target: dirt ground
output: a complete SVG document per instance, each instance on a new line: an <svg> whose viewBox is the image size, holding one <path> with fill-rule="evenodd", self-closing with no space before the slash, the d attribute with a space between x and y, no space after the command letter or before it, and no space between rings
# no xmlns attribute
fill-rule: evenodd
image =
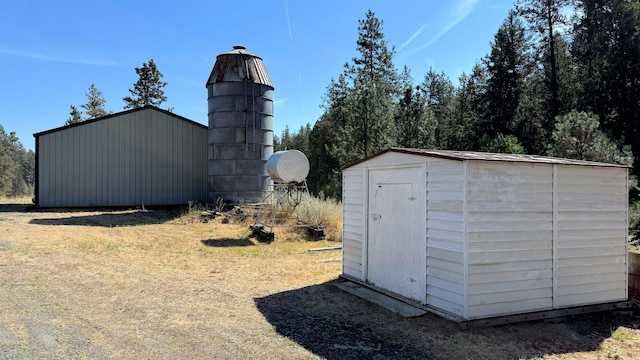
<svg viewBox="0 0 640 360"><path fill-rule="evenodd" d="M558 322L534 322L487 328L467 328L432 314L406 319L335 288L341 269L339 250L304 252L311 248L325 247L336 243L302 241L297 234L283 234L270 244L259 243L249 236L246 224L221 224L220 217L206 224L184 216L177 210L75 210L59 209L37 210L28 205L0 204L0 359L316 359L640 359L640 319L637 312L605 313L571 317Z"/></svg>

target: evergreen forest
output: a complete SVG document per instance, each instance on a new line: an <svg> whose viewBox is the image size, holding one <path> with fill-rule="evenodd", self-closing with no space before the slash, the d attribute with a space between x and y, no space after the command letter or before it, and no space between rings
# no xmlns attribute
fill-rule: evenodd
<svg viewBox="0 0 640 360"><path fill-rule="evenodd" d="M1 124L0 126L0 198L7 197L33 196L34 192L35 176L35 153L31 150L25 150L14 132L7 133Z"/></svg>
<svg viewBox="0 0 640 360"><path fill-rule="evenodd" d="M280 136L275 136L275 150L300 149L310 160L309 187L314 194L339 199L341 194L341 169L356 161L392 147L439 149L535 154L631 165L630 190L630 228L635 230L640 219L640 197L636 179L640 171L640 45L640 0L518 0L494 35L489 51L470 69L454 80L432 68L424 74L413 74L409 68L399 68L394 64L395 48L384 36L384 21L369 10L357 23L356 57L347 60L341 73L332 74L322 100L322 114L315 122L293 130L287 127ZM13 132L8 133L0 126L0 196L33 195L34 173L34 153L24 149ZM87 93L88 103L82 107L90 118L107 113L101 93L92 85ZM83 121L81 112L72 105L68 123Z"/></svg>
<svg viewBox="0 0 640 360"><path fill-rule="evenodd" d="M430 68L425 74L412 74L409 68L398 69L394 63L395 48L385 38L382 20L369 10L357 25L358 39L355 45L357 56L347 62L342 72L333 75L326 89L322 105L323 113L317 121L295 130L287 128L276 139L275 150L298 149L308 155L311 166L309 186L313 193L336 198L341 195L341 168L391 147L419 148L535 154L631 165L633 176L639 173L640 136L640 0L518 0L495 34L489 52L457 79L450 79L443 73ZM638 197L635 181L631 181L631 202Z"/></svg>

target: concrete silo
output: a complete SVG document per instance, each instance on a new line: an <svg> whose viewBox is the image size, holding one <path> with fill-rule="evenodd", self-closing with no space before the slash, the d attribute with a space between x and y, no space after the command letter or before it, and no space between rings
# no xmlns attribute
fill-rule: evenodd
<svg viewBox="0 0 640 360"><path fill-rule="evenodd" d="M208 92L208 201L212 203L221 199L231 203L260 201L271 183L266 168L267 160L273 152L273 103L272 96L274 88L261 58L248 52L243 46L235 46L231 51L218 55L210 76L206 85Z"/></svg>

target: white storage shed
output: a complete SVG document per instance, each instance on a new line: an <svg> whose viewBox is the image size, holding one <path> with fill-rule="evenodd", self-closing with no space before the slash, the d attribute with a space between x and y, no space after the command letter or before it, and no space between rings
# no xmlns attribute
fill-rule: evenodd
<svg viewBox="0 0 640 360"><path fill-rule="evenodd" d="M368 284L423 304L435 312L457 320L468 320L621 301L627 300L627 251L628 167L617 165L538 156L393 148L347 167L343 172L343 277Z"/></svg>

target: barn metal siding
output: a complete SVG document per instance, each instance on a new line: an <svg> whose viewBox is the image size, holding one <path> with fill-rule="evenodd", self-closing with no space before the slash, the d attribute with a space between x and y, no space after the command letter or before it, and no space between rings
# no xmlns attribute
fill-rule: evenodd
<svg viewBox="0 0 640 360"><path fill-rule="evenodd" d="M548 309L552 308L553 290L552 258L553 200L553 165L538 164L468 161L467 195L468 217L467 235L468 269L468 309L467 318L477 318Z"/></svg>
<svg viewBox="0 0 640 360"><path fill-rule="evenodd" d="M427 289L427 304L452 314L463 316L465 300L464 295L465 280L464 261L464 216L463 205L464 183L464 163L460 161L429 158L427 168Z"/></svg>
<svg viewBox="0 0 640 360"><path fill-rule="evenodd" d="M366 194L366 169L353 169L343 172L343 195L342 199L343 209L343 273L363 281L366 279L364 272L364 242L366 230L366 212L364 195Z"/></svg>
<svg viewBox="0 0 640 360"><path fill-rule="evenodd" d="M147 107L68 127L35 135L39 141L38 166L38 206L49 207L121 206L143 205L164 205L183 204L191 200L206 200L207 127L152 107Z"/></svg>
<svg viewBox="0 0 640 360"><path fill-rule="evenodd" d="M589 167L574 167L558 166L557 171L557 216L557 236L555 240L555 277L557 285L556 307L562 307L593 304L627 299L627 276L625 270L627 266L627 202L627 169L621 168L610 169Z"/></svg>

